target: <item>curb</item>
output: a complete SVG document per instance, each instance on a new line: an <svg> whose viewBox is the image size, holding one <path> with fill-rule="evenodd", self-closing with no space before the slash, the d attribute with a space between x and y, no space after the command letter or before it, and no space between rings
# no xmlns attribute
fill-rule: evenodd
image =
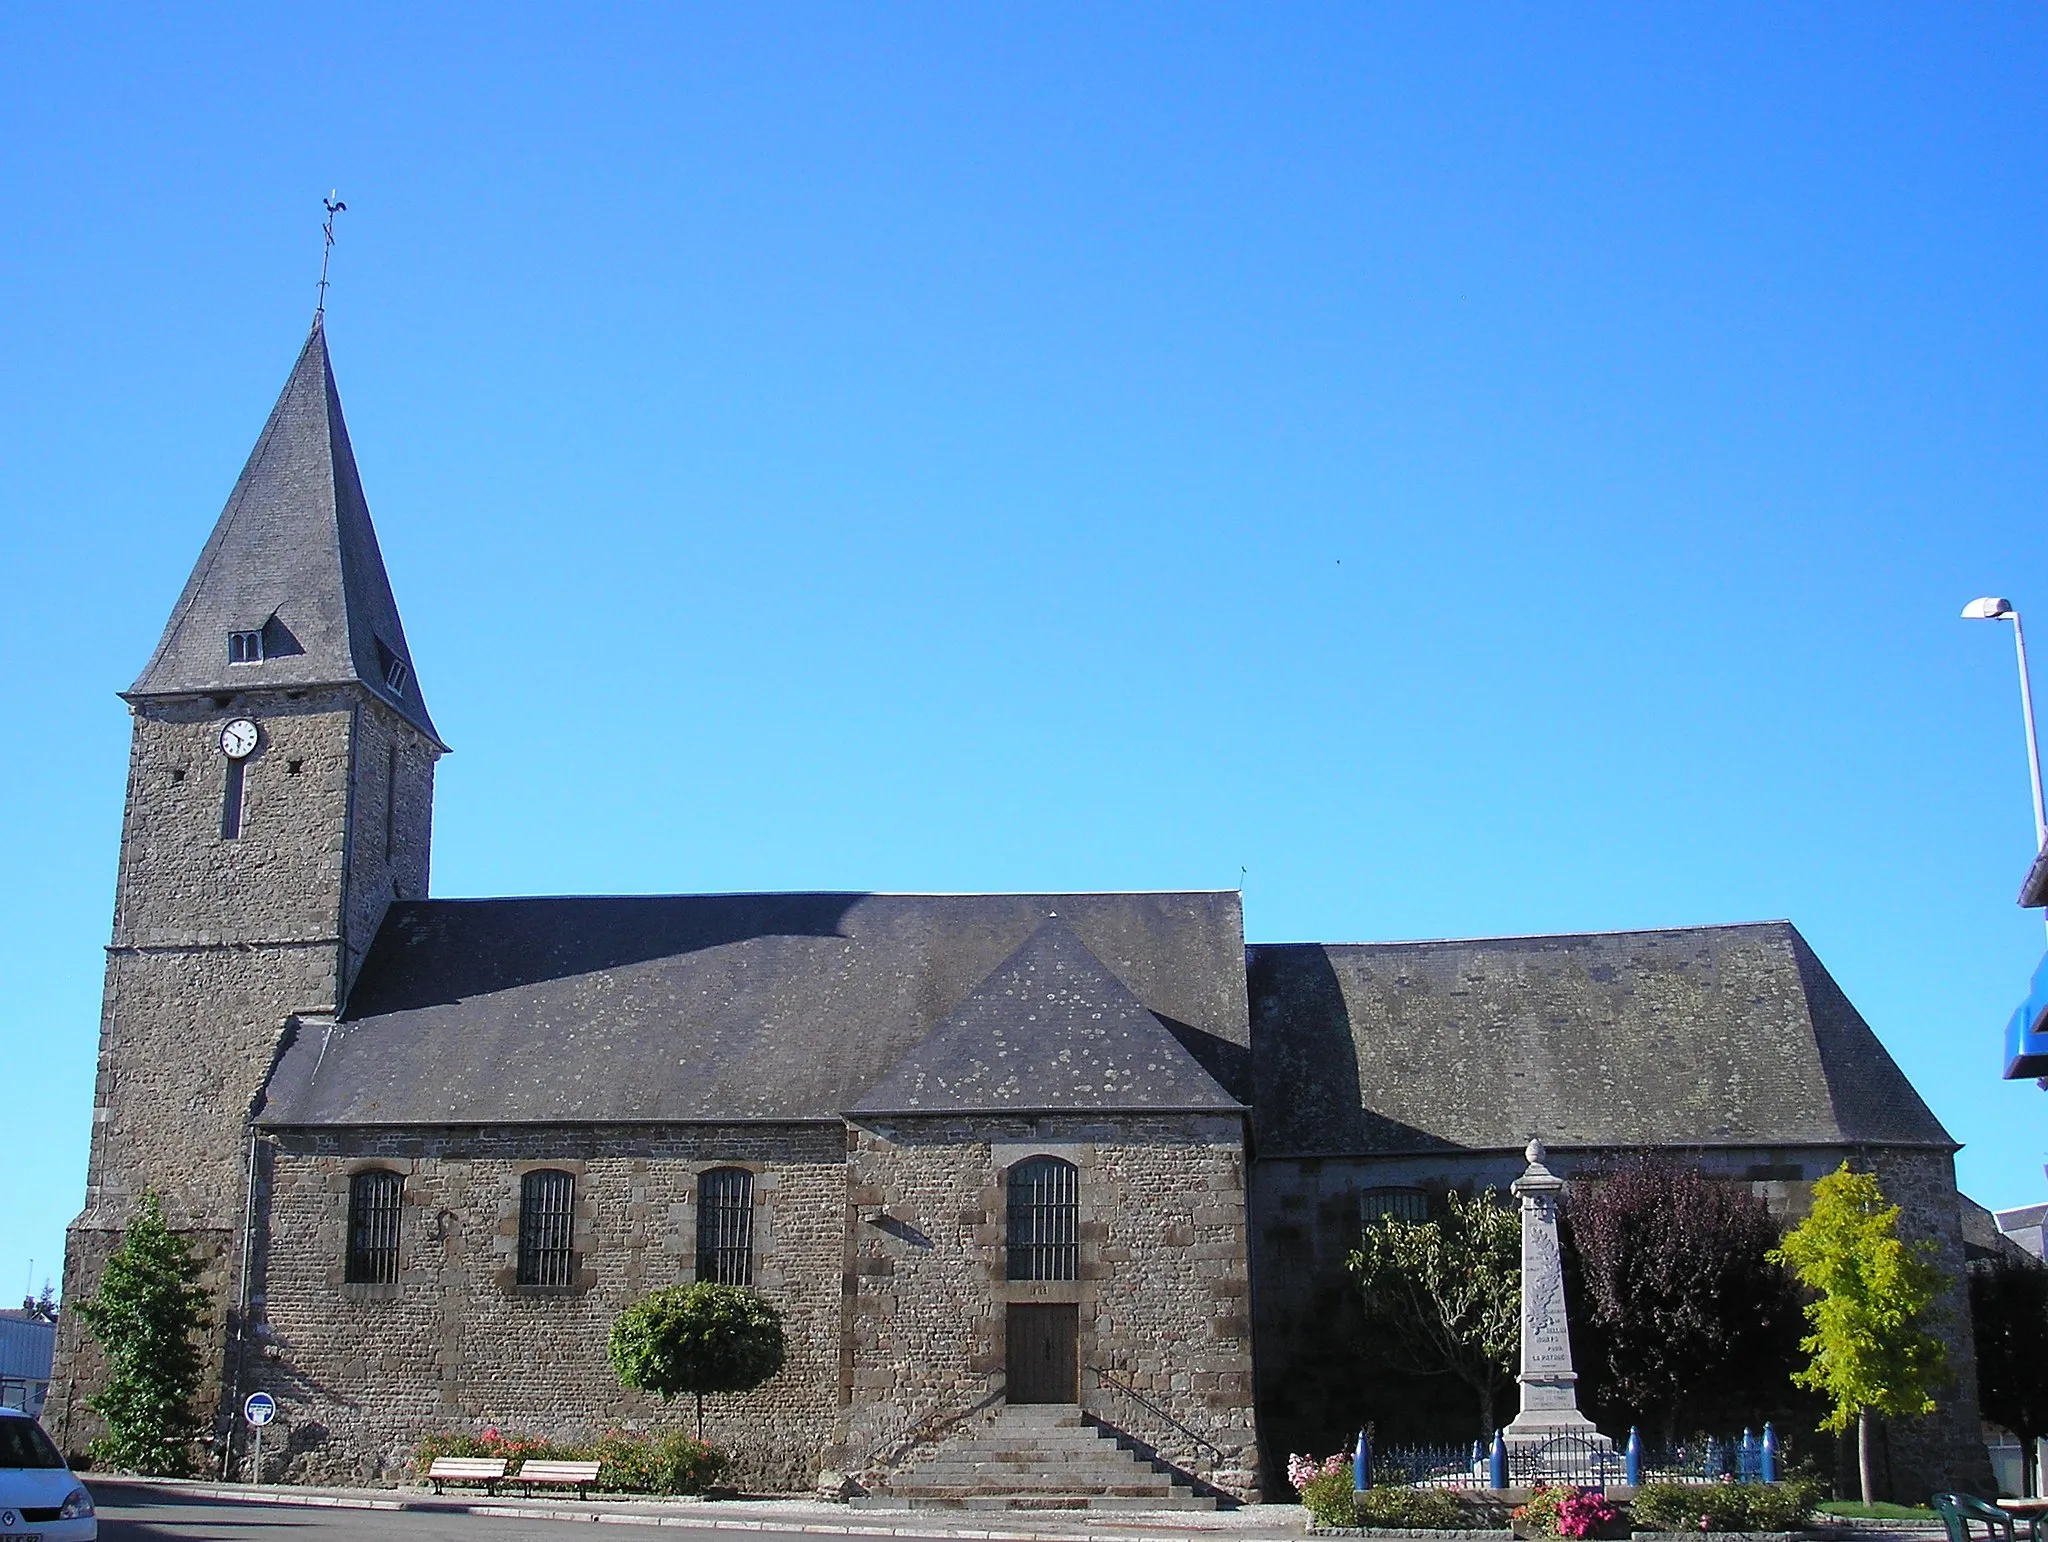
<svg viewBox="0 0 2048 1542"><path fill-rule="evenodd" d="M484 1499L321 1492L269 1486L259 1488L185 1479L108 1476L99 1479L106 1488L128 1487L199 1499L271 1506L473 1515L505 1518L689 1528L711 1530L864 1537L965 1539L969 1542L1124 1542L1170 1530L1184 1537L1192 1530L1176 1519L1173 1523L1132 1523L1127 1530L1098 1531L1001 1529L950 1525L941 1521L917 1526L863 1524L857 1521L826 1522L793 1515L788 1519L663 1514L617 1506L595 1505L564 1501L561 1508ZM1237 1542L1271 1542L1252 1534L1208 1528ZM1301 1533L1283 1524L1272 1529L1272 1535L1291 1538ZM96 1474L78 1475L91 1488Z"/></svg>

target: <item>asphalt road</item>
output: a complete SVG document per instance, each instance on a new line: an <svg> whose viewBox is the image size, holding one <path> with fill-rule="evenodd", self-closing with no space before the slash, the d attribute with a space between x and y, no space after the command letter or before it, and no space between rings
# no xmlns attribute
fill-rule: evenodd
<svg viewBox="0 0 2048 1542"><path fill-rule="evenodd" d="M739 1532L647 1527L618 1523L563 1522L455 1514L245 1504L191 1499L88 1477L98 1510L102 1542L327 1542L383 1542L494 1542L498 1539L574 1539L578 1542L596 1542L633 1537L699 1538L706 1542L825 1542L818 1533Z"/></svg>

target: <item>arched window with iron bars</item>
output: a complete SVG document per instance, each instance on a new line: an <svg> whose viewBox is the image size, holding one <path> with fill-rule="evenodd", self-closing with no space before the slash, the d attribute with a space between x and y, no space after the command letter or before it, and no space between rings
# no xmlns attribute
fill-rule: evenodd
<svg viewBox="0 0 2048 1542"><path fill-rule="evenodd" d="M572 1283L574 1178L568 1171L538 1169L522 1176L517 1283L523 1286L566 1287Z"/></svg>
<svg viewBox="0 0 2048 1542"><path fill-rule="evenodd" d="M1007 1279L1064 1281L1078 1278L1078 1172L1073 1164L1057 1157L1041 1156L1012 1166L1007 1183Z"/></svg>
<svg viewBox="0 0 2048 1542"><path fill-rule="evenodd" d="M398 1276L399 1232L403 1181L400 1174L386 1170L367 1170L355 1173L350 1178L347 1244L344 1281L353 1284L395 1284Z"/></svg>
<svg viewBox="0 0 2048 1542"><path fill-rule="evenodd" d="M744 1169L727 1167L706 1170L698 1180L697 1273L698 1281L740 1286L751 1286L751 1249L753 1210L751 1173Z"/></svg>

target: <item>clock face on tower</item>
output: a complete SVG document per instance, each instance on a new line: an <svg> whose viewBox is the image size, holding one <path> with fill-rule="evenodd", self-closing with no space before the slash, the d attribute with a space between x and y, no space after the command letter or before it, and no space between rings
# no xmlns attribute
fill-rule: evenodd
<svg viewBox="0 0 2048 1542"><path fill-rule="evenodd" d="M236 719L228 723L222 728L219 741L222 753L232 760L243 760L255 750L259 740L259 729L253 721L246 719Z"/></svg>

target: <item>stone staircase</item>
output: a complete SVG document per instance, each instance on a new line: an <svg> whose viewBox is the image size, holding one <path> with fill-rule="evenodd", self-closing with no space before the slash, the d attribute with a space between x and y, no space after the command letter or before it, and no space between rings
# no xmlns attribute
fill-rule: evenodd
<svg viewBox="0 0 2048 1542"><path fill-rule="evenodd" d="M960 1431L851 1501L853 1507L875 1509L943 1508L973 1510L1185 1510L1217 1508L1215 1499L1195 1493L1166 1469L1127 1450L1111 1434L1085 1421L1076 1405L1003 1405L991 1421Z"/></svg>

